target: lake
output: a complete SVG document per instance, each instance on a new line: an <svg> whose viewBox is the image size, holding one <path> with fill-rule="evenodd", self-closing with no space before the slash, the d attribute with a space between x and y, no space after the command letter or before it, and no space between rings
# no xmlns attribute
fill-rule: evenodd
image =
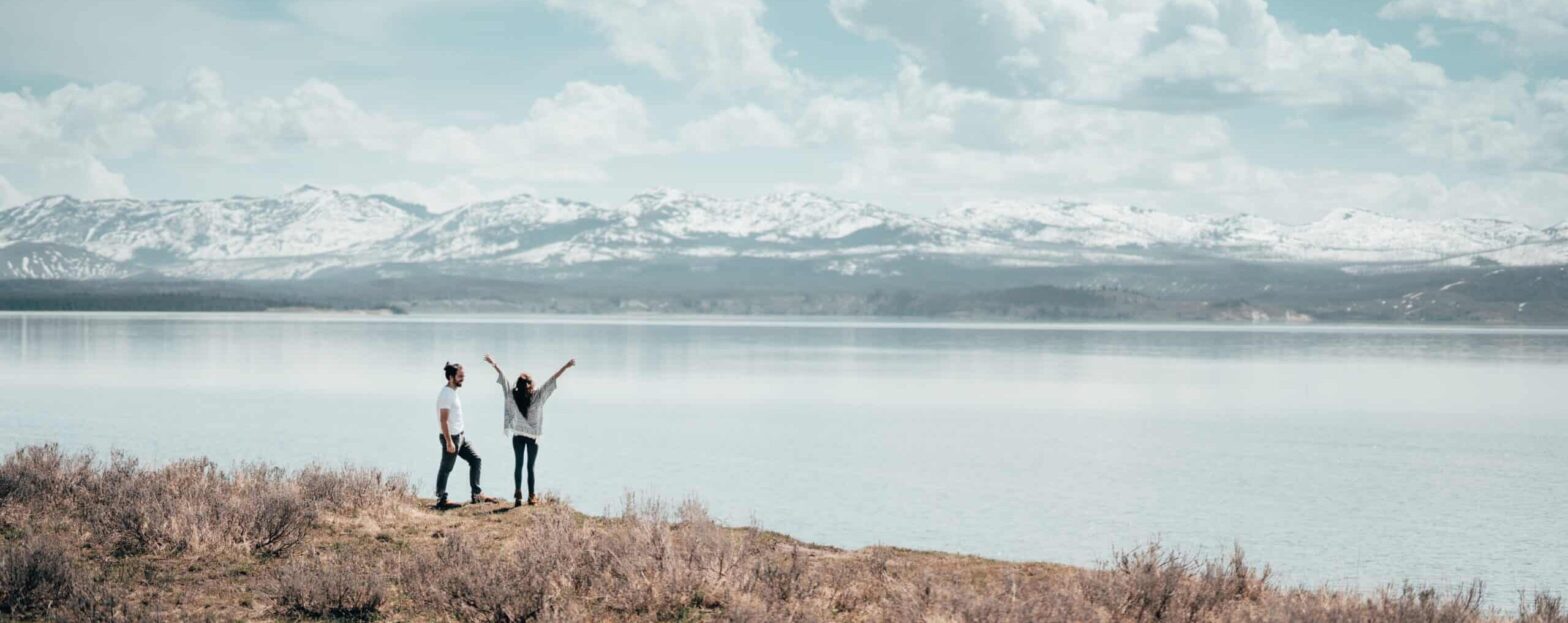
<svg viewBox="0 0 1568 623"><path fill-rule="evenodd" d="M1196 553L1223 554L1236 542L1287 582L1367 589L1406 579L1447 587L1483 578L1493 603L1512 604L1517 590L1568 591L1568 456L1563 383L1568 382L1568 330L1468 328L974 324L889 321L703 318L0 313L0 447L56 441L69 448L122 449L152 462L203 454L223 464L259 460L285 465L355 463L406 474L430 497L439 455L434 405L444 360L464 362L469 376L461 393L472 441L484 459L485 491L509 498L512 458L501 428L501 393L481 354L493 353L512 375L521 368L542 379L571 356L579 359L547 406L538 470L541 487L592 513L617 508L626 492L701 500L729 524L751 522L813 542L849 547L880 544L1087 565L1153 539ZM461 463L451 481L456 496L467 490Z"/></svg>

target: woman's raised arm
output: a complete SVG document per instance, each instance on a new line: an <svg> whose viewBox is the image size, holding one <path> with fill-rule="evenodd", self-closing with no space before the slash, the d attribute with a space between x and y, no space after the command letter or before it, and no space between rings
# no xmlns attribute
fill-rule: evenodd
<svg viewBox="0 0 1568 623"><path fill-rule="evenodd" d="M561 367L557 372L553 374L547 382L556 380L559 377L568 369L577 365L574 357Z"/></svg>

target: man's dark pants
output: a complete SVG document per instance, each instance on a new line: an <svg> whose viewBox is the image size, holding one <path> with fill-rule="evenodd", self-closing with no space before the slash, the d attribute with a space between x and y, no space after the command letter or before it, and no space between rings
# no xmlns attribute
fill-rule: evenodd
<svg viewBox="0 0 1568 623"><path fill-rule="evenodd" d="M442 456L436 483L436 492L438 500L445 501L447 497L447 485L448 477L454 466L457 458L461 457L469 465L469 478L472 496L477 496L481 494L480 481L481 460L477 453L468 443L465 434L452 435L453 444L456 448L456 452L450 453L446 452L445 440L443 436L438 435L442 450Z"/></svg>

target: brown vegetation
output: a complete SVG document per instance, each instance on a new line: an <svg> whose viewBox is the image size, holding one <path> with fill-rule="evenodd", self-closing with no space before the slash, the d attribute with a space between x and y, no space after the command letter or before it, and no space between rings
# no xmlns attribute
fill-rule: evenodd
<svg viewBox="0 0 1568 623"><path fill-rule="evenodd" d="M635 621L1356 621L1568 623L1559 599L1539 594L1512 617L1483 610L1480 585L1449 593L1405 585L1367 594L1276 586L1238 550L1225 560L1199 560L1154 545L1118 554L1101 569L992 561L973 557L878 547L852 551L810 545L758 529L721 527L694 501L675 507L629 497L620 516L592 519L557 502L517 509L492 503L439 514L413 497L406 483L368 470L313 467L294 472L258 465L222 471L203 459L149 468L118 454L105 462L40 445L17 450L0 463L0 618L78 621L182 620Z"/></svg>

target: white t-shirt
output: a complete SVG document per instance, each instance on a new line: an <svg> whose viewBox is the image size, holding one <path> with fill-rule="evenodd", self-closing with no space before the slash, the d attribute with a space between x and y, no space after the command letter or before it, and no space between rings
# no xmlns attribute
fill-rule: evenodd
<svg viewBox="0 0 1568 623"><path fill-rule="evenodd" d="M440 409L449 409L448 424L448 433L454 436L460 434L464 431L464 423L461 402L455 390L448 385L444 385L440 391L437 402L437 414L439 418Z"/></svg>

